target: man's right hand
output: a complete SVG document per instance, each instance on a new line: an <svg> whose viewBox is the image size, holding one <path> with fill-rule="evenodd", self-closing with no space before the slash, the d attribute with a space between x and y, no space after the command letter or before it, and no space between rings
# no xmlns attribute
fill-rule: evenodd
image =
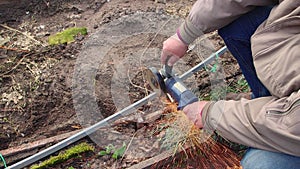
<svg viewBox="0 0 300 169"><path fill-rule="evenodd" d="M188 46L184 43L178 38L177 34L176 34L172 36L165 41L163 43L163 47L161 57L161 63L164 64L166 64L167 60L169 62L167 63L169 66L173 66L180 58L182 58L188 49Z"/></svg>

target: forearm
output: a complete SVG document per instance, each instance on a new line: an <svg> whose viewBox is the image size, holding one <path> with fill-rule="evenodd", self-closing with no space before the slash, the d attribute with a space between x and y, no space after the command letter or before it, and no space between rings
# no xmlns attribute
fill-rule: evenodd
<svg viewBox="0 0 300 169"><path fill-rule="evenodd" d="M203 114L203 118L204 128L212 130L216 130L224 137L232 141L252 147L273 151L277 151L298 156L300 156L300 111L300 93L295 91L291 96L280 99L277 99L273 97L267 97L250 100L243 99L239 101L219 101L205 108Z"/></svg>
<svg viewBox="0 0 300 169"><path fill-rule="evenodd" d="M204 34L218 29L223 27L231 22L236 19L243 14L244 14L255 8L255 6L265 6L275 4L279 2L275 0L198 0L193 6L188 17L187 17L185 22L178 28L177 32L181 38L182 41L188 44L192 42L198 37Z"/></svg>

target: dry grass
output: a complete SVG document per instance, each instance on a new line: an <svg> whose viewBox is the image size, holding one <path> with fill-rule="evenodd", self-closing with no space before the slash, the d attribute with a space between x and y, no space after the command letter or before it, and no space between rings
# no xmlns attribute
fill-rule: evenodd
<svg viewBox="0 0 300 169"><path fill-rule="evenodd" d="M173 163L163 164L163 168L228 168L241 168L240 164L240 160L237 154L236 154L231 150L218 142L214 141L211 136L212 134L206 132L196 127L193 123L189 121L186 115L181 111L177 111L177 105L169 103L165 109L166 117L167 117L165 123L169 126L166 130L165 135L162 140L162 148L169 150L174 150L174 156L170 159Z"/></svg>

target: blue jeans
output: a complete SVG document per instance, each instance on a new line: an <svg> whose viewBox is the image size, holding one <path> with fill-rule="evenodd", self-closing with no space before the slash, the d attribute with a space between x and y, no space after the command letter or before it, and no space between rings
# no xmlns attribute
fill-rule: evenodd
<svg viewBox="0 0 300 169"><path fill-rule="evenodd" d="M270 96L270 92L268 90L261 82L258 78L256 72L253 62L250 39L253 34L259 25L268 17L272 7L258 7L250 12L245 14L237 19L233 22L219 30L219 34L223 39L225 43L229 50L236 59L251 89L252 93L252 98L256 98L266 96ZM276 153L257 149L253 148L249 148L245 154L241 162L243 169L300 169L300 157L291 156L286 154L280 153Z"/></svg>
<svg viewBox="0 0 300 169"><path fill-rule="evenodd" d="M243 158L241 162L241 164L243 167L243 169L299 169L300 167L300 157L293 156L285 154L272 152L268 151L250 148L249 148Z"/></svg>
<svg viewBox="0 0 300 169"><path fill-rule="evenodd" d="M250 87L254 98L256 98L270 95L269 91L265 87L258 78L256 72L253 62L251 47L250 39L253 34L257 28L268 16L272 8L273 7L258 7L250 12L242 16L230 24L220 29L218 32L224 41L227 47L232 54L236 59L242 71L242 72Z"/></svg>

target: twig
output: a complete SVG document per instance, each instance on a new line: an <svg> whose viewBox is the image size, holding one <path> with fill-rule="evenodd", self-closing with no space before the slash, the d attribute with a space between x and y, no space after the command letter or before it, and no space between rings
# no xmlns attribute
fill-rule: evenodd
<svg viewBox="0 0 300 169"><path fill-rule="evenodd" d="M120 160L122 163L123 158L124 160L125 155L129 148L132 144L133 140L138 132L139 131L136 131L131 138L127 146L125 151L124 152Z"/></svg>
<svg viewBox="0 0 300 169"><path fill-rule="evenodd" d="M141 60L142 58L145 54L147 50L153 42L161 30L166 26L168 22L170 22L171 19L168 19L161 27L156 33L152 39L142 53L139 60L140 67L142 64ZM145 90L145 95L147 96L148 94L148 90L146 88L142 88ZM145 81L144 72L143 74L142 72L142 78L145 83Z"/></svg>
<svg viewBox="0 0 300 169"><path fill-rule="evenodd" d="M8 163L12 163L18 161L34 154L38 152L38 150L45 147L50 144L56 143L62 140L72 136L80 131L81 130L76 130L74 131L73 131L59 135L44 139L35 141L30 143L25 144L15 147L10 148L3 150L0 151L1 154L6 157L6 159Z"/></svg>
<svg viewBox="0 0 300 169"><path fill-rule="evenodd" d="M129 148L132 143L133 140L138 131L136 131L132 137L129 143L128 144L128 145L122 156L121 161L123 160L125 155Z"/></svg>
<svg viewBox="0 0 300 169"><path fill-rule="evenodd" d="M168 150L166 151L165 151L155 156L145 160L128 168L128 169L132 169L149 168L161 168L164 167L159 163L162 163L164 161L168 161L168 159L173 157L173 150ZM152 167L156 165L160 165L161 166ZM179 151L178 154L180 153Z"/></svg>
<svg viewBox="0 0 300 169"><path fill-rule="evenodd" d="M24 52L30 52L28 50L24 50L16 48L11 48L3 46L0 46L0 49L11 50L11 51Z"/></svg>
<svg viewBox="0 0 300 169"><path fill-rule="evenodd" d="M129 74L129 69L127 72L127 76L129 80L130 84L137 88L139 88L146 91L146 95L148 91L147 89L137 85L132 82L130 77Z"/></svg>
<svg viewBox="0 0 300 169"><path fill-rule="evenodd" d="M47 5L48 9L50 6L50 2L48 2L45 0L42 1Z"/></svg>
<svg viewBox="0 0 300 169"><path fill-rule="evenodd" d="M26 56L30 55L32 53L27 53L29 54L23 55L23 56L13 68L8 71L1 74L0 73L0 77L5 75L11 72L17 68L22 62Z"/></svg>
<svg viewBox="0 0 300 169"><path fill-rule="evenodd" d="M44 47L46 46L41 42L35 39L33 39L35 38L25 33L18 30L5 25L1 24L0 25L1 26L12 31L18 32L19 33L25 36L39 44L43 46Z"/></svg>

